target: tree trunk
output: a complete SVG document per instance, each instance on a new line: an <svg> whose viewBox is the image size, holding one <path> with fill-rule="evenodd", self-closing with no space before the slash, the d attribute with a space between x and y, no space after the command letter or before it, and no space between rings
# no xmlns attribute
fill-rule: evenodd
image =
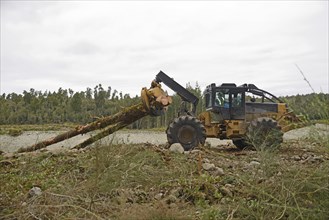
<svg viewBox="0 0 329 220"><path fill-rule="evenodd" d="M68 139L77 135L83 134L99 129L105 128L109 125L109 128L102 132L85 141L81 144L75 147L79 148L84 147L126 126L137 120L142 118L149 114L144 108L142 103L125 108L119 112L114 115L101 118L91 123L84 126L80 126L73 130L68 131L48 140L42 141L29 147L17 149L19 153L24 152L28 152L37 150L59 142Z"/></svg>
<svg viewBox="0 0 329 220"><path fill-rule="evenodd" d="M120 121L117 123L113 125L108 126L106 129L93 136L81 143L75 146L74 148L79 149L84 148L89 145L115 132L123 128L137 120L138 120L147 115L148 114L137 114L132 117L125 117Z"/></svg>

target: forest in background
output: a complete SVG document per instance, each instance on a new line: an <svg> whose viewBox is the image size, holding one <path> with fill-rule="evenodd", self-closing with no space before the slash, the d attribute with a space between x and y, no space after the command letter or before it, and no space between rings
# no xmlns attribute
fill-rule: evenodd
<svg viewBox="0 0 329 220"><path fill-rule="evenodd" d="M61 123L66 123L85 124L92 121L96 118L111 115L117 113L123 108L136 104L140 102L140 97L136 96L132 97L128 94L124 94L109 86L105 90L100 83L92 89L88 88L84 91L75 92L71 89L65 89L59 88L57 92L39 91L31 88L29 91L25 91L21 94L12 93L8 94L3 93L0 97L0 124L4 125L9 124L38 124ZM281 97L297 115L301 114L312 120L325 120L329 119L329 94L319 93L314 93L310 94ZM149 116L133 123L129 128L136 129L142 129L166 127L171 120L176 117L180 107L181 100L179 96L174 95L172 104L165 115L158 117L153 117ZM202 96L202 92L197 82L195 86L187 84L186 88L194 94L200 99L197 109L197 113L204 111L204 101Z"/></svg>

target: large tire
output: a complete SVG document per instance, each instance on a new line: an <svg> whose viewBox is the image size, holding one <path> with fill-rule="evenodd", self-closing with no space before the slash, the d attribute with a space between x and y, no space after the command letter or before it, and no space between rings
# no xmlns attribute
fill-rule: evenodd
<svg viewBox="0 0 329 220"><path fill-rule="evenodd" d="M247 141L244 139L233 139L232 141L234 145L238 148L242 150L248 147L249 146Z"/></svg>
<svg viewBox="0 0 329 220"><path fill-rule="evenodd" d="M185 115L174 119L170 124L167 129L166 134L167 132L167 138L168 142L170 145L174 143L180 143L183 147L185 151L187 151L192 150L192 149L200 144L204 144L205 142L206 136L206 132L205 128L201 122L197 119L194 117Z"/></svg>
<svg viewBox="0 0 329 220"><path fill-rule="evenodd" d="M276 121L270 118L266 117L262 117L256 119L251 122L248 128L247 135L247 139L249 144L255 148L258 149L276 149L280 146L283 141L283 133L281 130L281 128Z"/></svg>

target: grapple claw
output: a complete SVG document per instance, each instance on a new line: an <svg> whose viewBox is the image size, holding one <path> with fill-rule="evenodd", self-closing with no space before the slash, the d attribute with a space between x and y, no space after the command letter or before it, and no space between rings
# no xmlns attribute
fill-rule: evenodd
<svg viewBox="0 0 329 220"><path fill-rule="evenodd" d="M172 102L172 98L162 89L160 84L154 81L152 81L150 89L145 88L147 87L142 88L141 92L141 96L142 100L145 110L149 112L151 116L159 116L164 114L167 108Z"/></svg>

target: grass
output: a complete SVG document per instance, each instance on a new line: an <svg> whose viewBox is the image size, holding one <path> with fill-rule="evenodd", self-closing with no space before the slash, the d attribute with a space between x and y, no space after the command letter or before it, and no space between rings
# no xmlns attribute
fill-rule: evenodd
<svg viewBox="0 0 329 220"><path fill-rule="evenodd" d="M261 160L261 164L260 169L256 171L256 175L250 175L246 174L241 176L240 182L247 190L241 191L242 195L239 199L240 203L239 209L237 215L244 219L328 219L329 215L329 211L327 207L329 207L329 166L328 162L322 163L315 165L302 165L299 163L292 163L284 161L277 163L275 161L276 155L273 156L271 161L267 155L267 160Z"/></svg>
<svg viewBox="0 0 329 220"><path fill-rule="evenodd" d="M113 146L109 147L99 146L92 152L93 156L93 163L91 167L92 172L94 175L91 179L96 182L97 187L102 191L108 192L118 188L136 188L147 190L155 186L161 187L162 186L171 185L176 178L183 178L195 171L195 164L191 166L191 165L183 155L175 155L174 157L167 152L153 146L133 145L131 146L121 145L119 146ZM172 167L177 165L180 164L180 167Z"/></svg>
<svg viewBox="0 0 329 220"><path fill-rule="evenodd" d="M140 215L152 219L179 219L180 212L175 213L166 206L161 208L162 203L154 204L158 207L150 207L144 204L154 200L153 196L163 189L169 189L171 184L176 181L176 177L185 178L194 168L184 155L171 155L157 148L140 145L115 145L113 146L99 146L87 153L63 153L55 154L47 152L43 153L32 153L10 160L4 158L0 159L5 166L1 166L1 181L2 187L0 204L1 214L5 219L16 218L36 218L49 219L76 218L107 219L109 213L113 213L113 209L117 211L110 217L124 219L128 216L126 212L121 212L128 204L132 203L134 211ZM26 196L28 192L34 186L40 187L44 192L41 196L30 199ZM142 206L145 213L140 211ZM183 165L176 167L178 163Z"/></svg>
<svg viewBox="0 0 329 220"><path fill-rule="evenodd" d="M63 124L26 124L6 125L0 125L0 135L9 134L7 135L15 136L19 135L24 131L48 131L59 130L75 128L77 125L69 123L65 123Z"/></svg>
<svg viewBox="0 0 329 220"><path fill-rule="evenodd" d="M320 143L307 140L284 143L280 149L275 151L258 150L254 151L233 151L234 147L230 150L216 150L201 148L199 152L187 154L179 154L171 152L161 146L147 144L139 145L98 145L92 149L85 151L53 152L32 152L13 158L0 157L0 181L1 186L0 199L0 219L171 219L319 219L329 219L329 153L325 151L326 147ZM207 160L224 169L225 175L220 177L200 168L200 164ZM28 192L34 186L40 187L43 192L41 196L27 197ZM290 158L296 155L307 155L299 161ZM323 159L313 161L306 158L312 158L323 155ZM250 161L260 162L252 165Z"/></svg>
<svg viewBox="0 0 329 220"><path fill-rule="evenodd" d="M240 203L237 215L241 214L240 218L247 219L329 219L329 165L328 160L322 160L321 158L328 153L329 134L312 126L308 137L294 143L290 142L284 143L280 150L275 147L268 146L265 144L255 145L256 152L260 163L259 168L250 175L246 173L240 176L240 181L248 190L242 192L246 195L239 198ZM298 155L305 155L306 158L295 161L291 160L291 155L298 158ZM318 162L313 158L320 158Z"/></svg>

